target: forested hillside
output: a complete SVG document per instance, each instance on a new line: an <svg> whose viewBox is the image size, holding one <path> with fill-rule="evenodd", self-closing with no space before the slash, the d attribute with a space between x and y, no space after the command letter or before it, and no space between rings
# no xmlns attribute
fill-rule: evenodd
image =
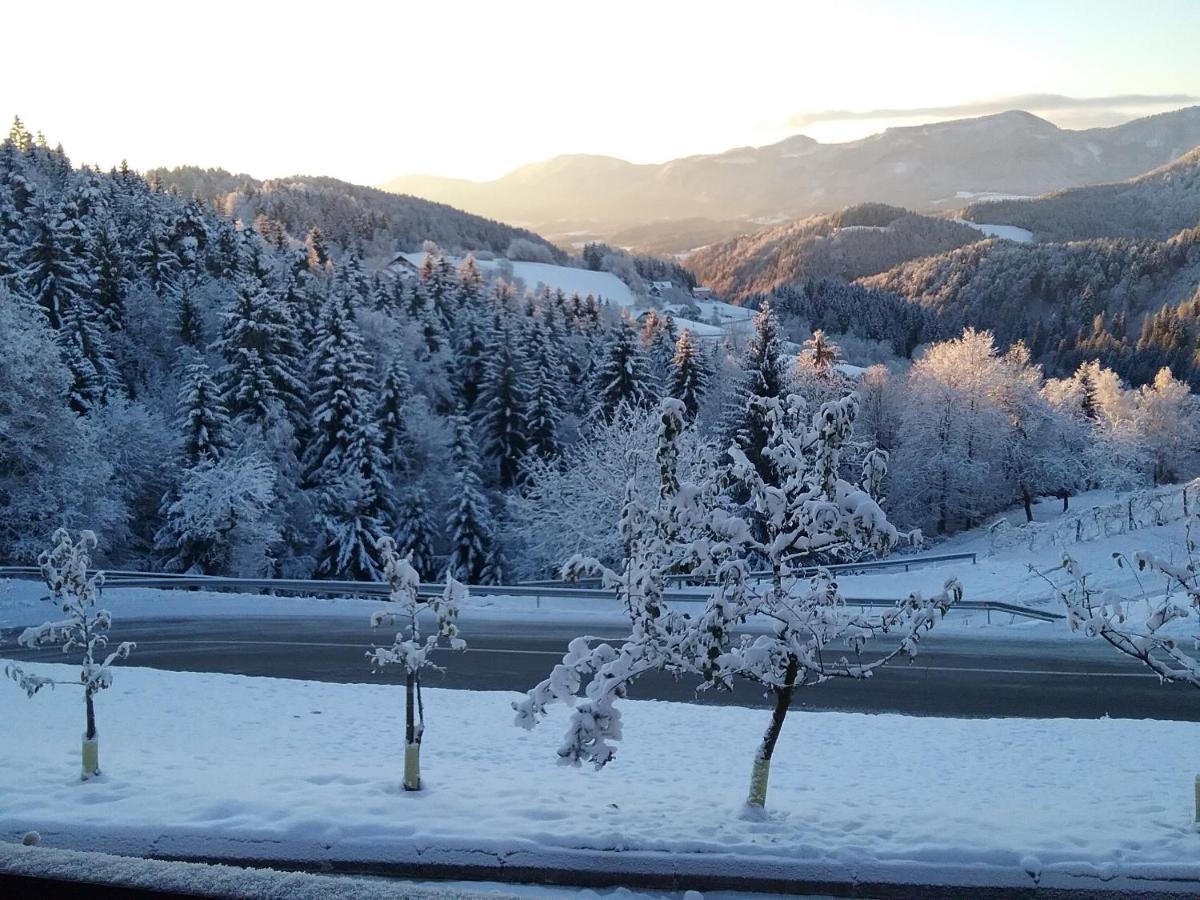
<svg viewBox="0 0 1200 900"><path fill-rule="evenodd" d="M885 273L861 280L866 287L897 293L937 313L945 329L956 330L968 325L993 330L1001 345L1026 340L1035 359L1053 373L1068 373L1086 359L1100 359L1137 384L1149 381L1162 363L1154 331L1143 336L1143 320L1165 306L1173 307L1191 298L1200 277L1200 227L1182 231L1165 241L1101 239L1065 244L1023 244L1005 241L985 241L944 254L905 263ZM1200 385L1200 368L1191 360L1175 369L1177 375Z"/></svg>
<svg viewBox="0 0 1200 900"><path fill-rule="evenodd" d="M382 537L391 537L427 580L447 573L474 583L550 574L579 551L616 562L624 551L617 523L630 479L649 497L660 475L655 458L665 397L687 425L678 440L681 474L704 473L714 487L730 482L720 473L743 458L769 474L773 417L812 421L829 401L853 420L856 438L843 457L847 477L869 484L898 522L949 532L1032 495L1167 480L1196 472L1199 441L1194 397L1167 372L1154 373L1151 386L1131 390L1112 372L1091 363L1060 381L1046 379L1008 328L998 346L987 332L959 331L952 297L925 305L837 280L815 281L773 298L801 346L788 345L771 300L763 297L751 331L719 330L704 341L656 310L637 320L590 297L518 292L500 276L491 281L468 255L456 269L435 250L419 269L372 268L311 230L303 240L260 219L267 233L150 183L133 172L74 169L64 153L37 142L18 124L0 147L0 545L0 560L30 561L57 527L92 528L104 536L103 564L213 573L378 578ZM856 381L837 367L841 350L820 328L859 333L902 356L928 345L909 373L875 366ZM1181 276L1194 252L1190 233L1165 244L1118 245L1078 268L1119 271L1123 252L1151 273L1171 264ZM980 287L999 243L987 242L951 253L973 315L984 317L990 301ZM1197 304L1193 302L1158 330L1173 335L1193 326ZM918 268L908 276L913 290L937 285ZM1126 296L1104 282L1104 303ZM645 276L680 274L664 263Z"/></svg>
<svg viewBox="0 0 1200 900"><path fill-rule="evenodd" d="M198 197L227 216L251 222L269 239L280 229L292 236L302 238L315 226L336 246L365 258L399 250L418 250L424 240L434 241L449 252L484 251L507 255L515 242L529 242L546 261L562 261L566 254L533 232L467 213L443 204L347 183L333 178L300 176L262 181L222 170L183 167L174 169L154 169L145 174L148 181L186 197Z"/></svg>
<svg viewBox="0 0 1200 900"><path fill-rule="evenodd" d="M1070 241L1104 237L1116 237L1164 240L1180 231L1200 224L1200 147L1175 161L1130 181L1067 190L1028 200L1004 200L972 204L963 210L962 216L970 221L1012 225L1027 229L1040 241Z"/></svg>
<svg viewBox="0 0 1200 900"><path fill-rule="evenodd" d="M724 296L738 299L816 278L839 277L849 279L875 274L912 259L938 254L983 239L983 235L975 228L951 221L913 214L903 209L882 204L866 204L766 229L703 248L685 259L699 281Z"/></svg>

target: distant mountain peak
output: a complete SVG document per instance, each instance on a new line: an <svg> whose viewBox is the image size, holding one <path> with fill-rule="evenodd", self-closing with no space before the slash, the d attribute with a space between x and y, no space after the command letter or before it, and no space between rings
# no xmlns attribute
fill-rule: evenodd
<svg viewBox="0 0 1200 900"><path fill-rule="evenodd" d="M690 155L659 164L635 164L604 156L570 155L527 166L501 178L480 184L414 178L393 180L386 188L445 202L466 210L545 232L600 240L656 222L693 221L764 223L801 219L869 201L936 213L954 210L967 196L1035 196L1054 191L1133 178L1172 161L1200 143L1200 116L1194 107L1110 127L1082 130L1064 129L1025 110L1015 109L980 117L897 127L857 141L823 144L805 135L794 135L769 146L733 148L723 153ZM695 249L698 230L692 228L671 253Z"/></svg>

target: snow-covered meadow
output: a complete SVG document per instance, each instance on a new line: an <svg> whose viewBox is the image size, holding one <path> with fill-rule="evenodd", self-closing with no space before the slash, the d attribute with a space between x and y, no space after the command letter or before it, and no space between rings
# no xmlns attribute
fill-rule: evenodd
<svg viewBox="0 0 1200 900"><path fill-rule="evenodd" d="M78 782L79 697L66 690L30 701L12 690L0 694L0 831L6 840L36 829L47 846L159 855L276 860L471 860L521 859L532 865L585 856L671 852L676 866L767 864L798 873L830 868L895 874L975 871L987 877L1026 879L1053 873L1115 878L1122 876L1200 878L1192 802L1198 724L1123 720L962 720L799 712L780 740L766 818L740 816L752 758L767 712L648 701L625 703L626 732L617 761L599 773L554 765L564 713L532 733L512 726L511 693L428 690L424 792L401 791L402 689L146 670L132 667L100 698L106 773L88 784ZM36 672L70 677L75 669L38 664Z"/></svg>

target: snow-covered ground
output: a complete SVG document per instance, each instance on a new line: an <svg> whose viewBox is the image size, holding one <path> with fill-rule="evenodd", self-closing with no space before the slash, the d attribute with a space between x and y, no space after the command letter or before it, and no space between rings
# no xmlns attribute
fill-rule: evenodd
<svg viewBox="0 0 1200 900"><path fill-rule="evenodd" d="M613 273L544 263L502 260L477 260L478 268L490 277L500 273L503 268L511 267L513 276L523 281L528 289L535 291L543 284L552 290L560 289L568 295L578 293L581 297L590 294L602 300L608 300L616 305L631 306L634 299L630 288ZM401 254L418 268L422 265L427 253L423 251ZM456 257L446 257L456 266L462 261Z"/></svg>
<svg viewBox="0 0 1200 900"><path fill-rule="evenodd" d="M425 791L413 795L400 790L403 690L394 686L334 684L123 668L97 702L104 776L83 784L77 777L82 708L78 693L62 689L29 700L13 688L0 695L0 838L13 841L36 829L44 846L170 856L320 861L519 860L529 865L579 858L640 860L639 853L667 853L681 872L692 866L866 869L903 877L946 870L1025 882L1063 872L1112 879L1125 875L1200 877L1192 810L1198 724L1131 720L964 720L794 711L777 747L765 820L740 816L752 757L767 716L764 710L645 701L624 703L624 736L616 762L598 773L554 765L565 711L531 733L513 727L509 693L426 690ZM75 678L75 667L34 665L38 673Z"/></svg>
<svg viewBox="0 0 1200 900"><path fill-rule="evenodd" d="M625 307L636 313L636 298L628 286L612 273L543 263L502 260L477 260L478 268L489 276L496 276L509 266L514 277L523 281L526 287L535 291L543 285L552 289L560 289L567 294L592 295L617 307ZM733 329L747 327L755 311L719 301L693 301L693 305L699 308L699 316L695 319L676 315L677 326L691 330L699 338L713 339L721 337ZM400 254L418 268L423 264L427 253L423 251ZM456 267L462 260L456 257L446 257Z"/></svg>
<svg viewBox="0 0 1200 900"><path fill-rule="evenodd" d="M1009 531L1006 544L997 549L989 527L998 520L994 517L985 525L927 546L919 552L928 555L976 552L978 562L958 561L917 568L911 571L883 570L875 574L843 575L837 579L847 597L894 598L914 590L935 591L952 575L959 578L965 589L965 600L990 600L1057 609L1048 584L1031 569L1044 572L1058 566L1066 551L1107 585L1134 593L1137 583L1129 569L1118 568L1112 559L1115 552L1130 555L1139 550L1148 550L1168 559L1181 560L1185 552L1187 520L1181 519L1095 540L1059 545L1046 540L1018 541L1020 534L1049 535L1054 525L1099 508L1106 509L1126 503L1131 495L1104 491L1092 491L1071 499L1069 513L1061 513L1061 501L1050 497L1034 504L1035 532L1024 526L1024 511L1017 507L1000 517L1017 528ZM1049 625L1028 628L1027 633L1061 637L1064 627Z"/></svg>
<svg viewBox="0 0 1200 900"><path fill-rule="evenodd" d="M1006 239L1018 242L1032 242L1033 236L1032 231L1015 226L994 224L978 223L963 219L954 220L975 229L990 237Z"/></svg>
<svg viewBox="0 0 1200 900"><path fill-rule="evenodd" d="M373 612L388 607L386 601L368 598L334 597L292 597L205 591L182 591L110 586L104 588L101 605L112 613L117 622L123 619L182 619L199 617L346 617L368 621ZM539 597L532 587L525 594L493 597L473 596L461 616L463 622L528 620L532 618L552 618L556 621L603 624L626 621L614 597ZM56 610L45 601L46 589L40 582L29 580L0 580L0 630L35 625L55 616Z"/></svg>

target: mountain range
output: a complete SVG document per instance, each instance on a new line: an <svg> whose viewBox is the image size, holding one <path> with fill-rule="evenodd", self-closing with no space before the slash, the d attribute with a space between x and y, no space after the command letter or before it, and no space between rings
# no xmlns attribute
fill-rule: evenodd
<svg viewBox="0 0 1200 900"><path fill-rule="evenodd" d="M1005 200L973 204L962 210L962 216L972 221L1008 225L1026 229L1039 241L1072 241L1103 237L1163 239L1200 222L1200 150L1199 146L1176 160L1139 177L1118 183L1097 185L1056 192L1035 199Z"/></svg>
<svg viewBox="0 0 1200 900"><path fill-rule="evenodd" d="M1193 106L1106 128L1068 130L1019 109L982 117L890 129L860 140L825 145L801 134L764 147L744 147L717 154L692 156L658 164L636 164L607 156L567 155L522 167L492 182L421 176L399 177L381 186L387 190L426 198L532 229L562 244L592 237L608 238L632 227L645 247L680 252L695 248L663 242L678 220L689 220L683 231L687 240L720 238L869 201L901 206L920 212L953 210L981 198L1008 195L1027 197L1060 190L1128 179L1170 162L1200 144L1200 107Z"/></svg>

